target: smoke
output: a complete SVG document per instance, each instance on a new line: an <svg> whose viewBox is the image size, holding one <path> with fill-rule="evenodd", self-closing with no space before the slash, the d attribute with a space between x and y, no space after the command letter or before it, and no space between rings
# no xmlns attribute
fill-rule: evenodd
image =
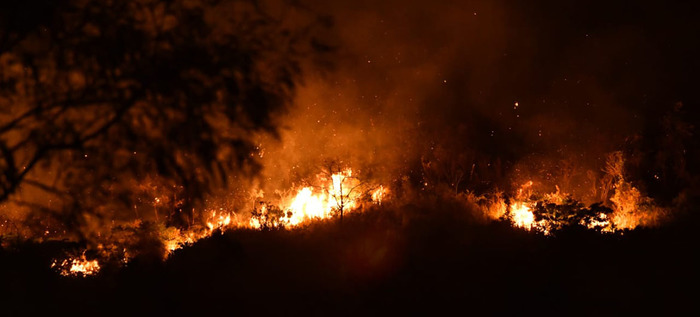
<svg viewBox="0 0 700 317"><path fill-rule="evenodd" d="M309 75L298 93L294 109L279 120L282 132L279 140L264 139L263 182L290 182L310 174L325 159L339 159L389 180L404 176L418 183L445 182L457 190L468 188L513 188L534 177L550 191L556 186L590 200L598 199L596 187L608 154L621 148L629 137L639 133L657 116L670 111L678 98L692 98L682 84L688 71L676 69L669 64L670 57L684 44L679 41L667 42L661 30L676 28L680 22L676 21L666 25L650 18L656 14L655 7L647 3L612 5L596 2L525 1L521 2L497 1L428 2L412 1L311 1L309 6L334 18L334 26L323 39L337 48L332 70L323 72L307 71ZM661 14L667 17L684 6L675 4Z"/></svg>
<svg viewBox="0 0 700 317"><path fill-rule="evenodd" d="M256 198L272 199L303 183L309 184L330 160L352 168L355 176L393 188L449 188L455 192L512 190L533 179L537 191L553 192L557 186L587 203L603 200L599 186L608 154L627 146L635 156L629 166L638 171L629 180L659 181L656 186L637 186L643 189L672 188L678 192L696 177L670 166L693 161L691 136L694 122L679 124L696 113L693 86L687 82L699 65L681 62L699 51L696 47L686 47L684 38L697 38L697 29L680 27L692 20L692 7L670 3L661 11L648 1L615 6L603 1L462 1L458 3L447 1L327 1L305 0L304 14L267 1L274 17L283 16L281 27L296 31L309 24L309 10L319 15L319 23L329 28L307 30L317 48L333 48L322 68L317 55L309 52L303 68L304 82L289 84L296 90L292 108L264 126L277 128L278 134L269 134L270 129L240 132L246 134L256 133L254 157L260 162L261 170L251 187L245 174L234 171L226 176L239 186L214 193L207 202L237 212L250 209ZM137 191L131 183L124 188L140 202L122 216L158 220L179 212L187 215L190 209L174 187L141 182ZM97 220L67 219L75 223L86 222L95 235L104 230ZM672 108L680 101L687 105L687 118ZM284 53L258 62L274 64L286 58ZM20 195L47 197L40 189L29 189ZM153 148L147 141L143 150L120 153L126 158ZM282 76L264 66L264 77ZM209 18L225 20L227 8ZM105 211L104 226L109 226L114 217ZM148 195L154 191L161 193L158 202ZM663 116L677 121L657 124ZM104 151L105 160L112 158L112 151ZM689 139L674 143L674 135ZM177 133L188 140L193 133ZM196 167L190 169L195 180L198 172ZM272 46L288 42L274 40ZM178 123L172 130L182 132ZM667 147L659 151L657 142Z"/></svg>

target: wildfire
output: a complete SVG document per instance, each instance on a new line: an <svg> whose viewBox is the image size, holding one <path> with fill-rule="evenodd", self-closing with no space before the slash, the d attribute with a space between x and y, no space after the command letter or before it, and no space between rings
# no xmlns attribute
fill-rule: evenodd
<svg viewBox="0 0 700 317"><path fill-rule="evenodd" d="M275 196L275 201L264 201L265 196L261 189L253 189L250 198L256 202L249 219L241 219L239 210L233 211L230 202L225 202L226 208L211 208L202 213L202 225L193 224L186 229L163 225L155 213L156 226L159 236L165 247L165 259L176 250L210 236L215 232L234 228L269 229L286 229L300 227L309 222L343 216L349 212L355 212L368 204L380 205L387 200L389 190L385 186L361 181L352 169L327 168L325 172L320 173L310 182ZM611 233L654 224L663 213L663 209L656 207L651 199L643 195L616 171L611 182L611 192L603 202L586 206L555 186L556 191L549 193L539 193L534 181L528 181L521 185L513 195L495 194L487 196L478 196L467 191L466 196L483 208L484 213L491 219L507 220L512 226L549 235L554 235L567 227L578 226L603 233ZM53 261L52 267L57 269L63 276L83 277L96 274L101 269L98 260L89 260L83 255ZM108 250L119 250L122 246L117 241L108 248L104 247L99 259L111 259L115 253ZM178 200L154 198L156 207L168 208L166 203ZM121 231L132 232L138 228L141 220ZM127 249L123 249L124 262L128 261ZM152 196L159 195L157 190Z"/></svg>
<svg viewBox="0 0 700 317"><path fill-rule="evenodd" d="M530 209L525 203L521 202L517 202L510 205L510 210L511 219L514 225L529 230L531 230L535 224L535 217L533 213Z"/></svg>
<svg viewBox="0 0 700 317"><path fill-rule="evenodd" d="M388 191L384 186L380 186L370 191L366 185L353 175L353 171L348 168L330 175L320 174L315 177L320 180L320 186L305 186L295 190L292 194L276 203L269 203L261 202L248 221L241 221L237 213L221 208L211 210L207 212L206 227L199 229L195 227L185 230L172 227L165 227L161 229L161 238L165 246L165 257L169 256L174 251L208 236L218 230L224 231L231 228L251 228L255 229L272 228L293 228L310 221L330 218L342 212L354 211L358 208L360 202L368 200L373 203L380 204L382 200L386 198ZM259 199L264 197L261 191L254 191L261 194L254 196Z"/></svg>
<svg viewBox="0 0 700 317"><path fill-rule="evenodd" d="M510 204L505 204L502 198L491 203L486 213L495 219L506 219L511 222L513 226L536 231L549 235L566 227L577 225L604 233L611 233L623 230L630 230L640 226L649 226L657 223L664 213L664 209L656 206L650 198L642 196L637 189L619 177L614 187L614 194L609 198L609 202L602 202L593 204L587 207L568 194L561 192L557 185L556 192L542 194L533 192L532 188L534 183L529 181L522 185L517 191Z"/></svg>
<svg viewBox="0 0 700 317"><path fill-rule="evenodd" d="M323 192L316 194L313 193L312 188L308 187L303 187L297 194L288 208L291 214L286 218L288 223L293 226L297 225L305 220L312 219L320 219L329 218L332 214L334 200L332 196Z"/></svg>
<svg viewBox="0 0 700 317"><path fill-rule="evenodd" d="M376 203L381 205L382 201L383 198L387 195L388 191L387 189L380 185L377 189L373 191L371 197L373 202L377 202Z"/></svg>
<svg viewBox="0 0 700 317"><path fill-rule="evenodd" d="M341 215L346 212L352 211L357 209L361 201L367 193L370 201L379 205L386 194L387 190L382 186L371 192L365 189L367 185L354 176L352 169L348 168L332 174L328 178L321 174L316 178L321 179L321 186L306 186L297 190L295 194L284 200L278 205L261 204L260 210L255 211L249 222L249 226L257 229L269 227L295 227L309 221L330 218L337 214Z"/></svg>
<svg viewBox="0 0 700 317"><path fill-rule="evenodd" d="M603 213L599 213L597 216L598 219L593 219L587 224L582 220L579 224L584 225L589 229L599 229L603 232L614 232L615 230L607 214Z"/></svg>
<svg viewBox="0 0 700 317"><path fill-rule="evenodd" d="M666 211L662 208L655 205L651 199L642 195L637 188L633 187L623 179L619 179L615 186L615 193L610 199L614 205L615 213L612 220L618 228L625 229L633 229L639 226L650 226L657 222L665 215Z"/></svg>
<svg viewBox="0 0 700 317"><path fill-rule="evenodd" d="M165 257L169 256L174 251L181 248L186 245L193 243L203 237L204 235L197 236L194 232L188 232L184 233L177 230L177 233L168 237L163 237L163 242L165 246L166 252Z"/></svg>
<svg viewBox="0 0 700 317"><path fill-rule="evenodd" d="M195 229L184 231L170 227L166 228L161 235L166 251L166 257L176 250L181 248L186 245L191 244L201 239L211 235L216 230L225 230L234 225L235 213L226 211L222 208L218 210L213 210L209 212L209 216L206 222L206 228L203 230L195 230Z"/></svg>
<svg viewBox="0 0 700 317"><path fill-rule="evenodd" d="M76 257L64 259L60 261L55 259L50 267L57 269L62 276L75 276L84 277L96 274L100 271L100 266L98 260L88 260L83 253L80 257Z"/></svg>
<svg viewBox="0 0 700 317"><path fill-rule="evenodd" d="M218 215L216 211L212 211L210 219L207 222L207 226L210 232L216 229L223 229L227 227L231 224L231 213L221 211Z"/></svg>
<svg viewBox="0 0 700 317"><path fill-rule="evenodd" d="M196 226L186 229L157 225L159 236L165 247L165 259L175 251L185 246L212 235L217 229L222 231L232 228L238 227L258 229L269 228L293 228L314 220L327 219L343 213L356 211L365 202L379 204L387 198L388 189L383 186L371 186L361 181L353 175L353 171L349 167L334 174L317 174L318 186L304 186L292 191L292 194L276 203L261 203L247 222L242 222L236 213L222 208L212 209L206 212L205 226ZM98 260L87 260L84 250L82 255L59 260L54 260L51 267L57 269L62 276L83 277L93 275L99 272L100 266ZM107 257L112 256L110 249L103 246L101 251ZM152 201L158 204L163 203L162 199L156 198ZM124 260L128 261L127 251L124 249ZM137 227L140 221L132 225ZM257 198L263 198L261 193Z"/></svg>

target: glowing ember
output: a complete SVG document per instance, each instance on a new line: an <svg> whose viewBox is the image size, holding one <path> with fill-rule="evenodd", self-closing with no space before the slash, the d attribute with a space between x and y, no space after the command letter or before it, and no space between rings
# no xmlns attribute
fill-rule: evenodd
<svg viewBox="0 0 700 317"><path fill-rule="evenodd" d="M210 232L216 229L223 229L227 227L231 224L231 213L223 212L224 211L219 212L218 217L216 211L212 211L210 219L207 222L207 226Z"/></svg>
<svg viewBox="0 0 700 317"><path fill-rule="evenodd" d="M528 230L532 229L535 222L535 218L533 213L528 206L521 202L517 202L510 205L511 213L510 213L513 224L519 227L524 228Z"/></svg>
<svg viewBox="0 0 700 317"><path fill-rule="evenodd" d="M62 261L54 260L51 267L57 269L61 275L66 276L70 276L83 277L92 275L97 274L100 270L100 266L98 260L88 260L83 253L80 257L64 259Z"/></svg>
<svg viewBox="0 0 700 317"><path fill-rule="evenodd" d="M236 214L232 212L228 212L222 209L218 211L214 210L209 213L210 215L206 222L206 228L202 230L198 230L192 229L188 231L182 231L176 228L171 227L165 228L161 234L161 238L165 246L166 252L165 257L169 256L174 251L208 236L217 230L221 230L223 231L236 224L234 221Z"/></svg>
<svg viewBox="0 0 700 317"><path fill-rule="evenodd" d="M382 200L386 195L388 191L383 187L385 186L378 186L380 187L373 191L371 197L373 202L374 202L381 205L382 201Z"/></svg>
<svg viewBox="0 0 700 317"><path fill-rule="evenodd" d="M544 194L533 192L533 181L528 181L520 187L508 208L504 208L503 200L492 202L486 213L495 219L505 218L511 222L514 226L530 230L534 229L547 235L570 226L580 226L603 233L611 233L621 230L630 230L640 226L649 226L657 224L666 212L663 208L656 206L650 198L644 196L634 187L624 180L621 173L621 167L622 161L616 161L610 173L616 180L613 187L613 193L608 203L602 202L596 203L587 207L567 194L561 192L560 188L556 186L556 192ZM494 212L502 209L506 212Z"/></svg>
<svg viewBox="0 0 700 317"><path fill-rule="evenodd" d="M251 228L260 230L293 228L302 226L312 221L327 219L339 216L342 221L342 213L354 212L370 203L379 205L387 199L388 189L380 185L372 185L361 181L351 169L327 168L335 173L325 172L318 174L313 182L279 195L274 202L263 201L264 195L261 190L252 190L251 198L257 201L249 219L239 219L238 214L225 208L210 209L203 213L202 226L194 225L186 229L157 225L159 236L165 247L165 258L176 250L210 236L215 232L236 228ZM556 191L549 193L537 193L534 181L527 181L511 196L500 194L483 197L467 192L466 196L483 208L484 214L493 219L505 219L515 227L550 235L571 226L579 226L600 232L609 233L653 223L660 213L649 198L645 197L620 176L616 176L608 202L585 206L555 186ZM95 274L101 269L97 260L88 260L82 255L62 260L55 260L52 266L65 276L86 276ZM167 203L177 200L153 198L154 203L166 211ZM110 259L113 254L104 249L99 258ZM124 259L129 258L124 248Z"/></svg>
<svg viewBox="0 0 700 317"><path fill-rule="evenodd" d="M204 235L197 236L194 232L182 233L177 230L176 234L168 237L163 237L163 242L165 246L166 252L165 257L169 256L174 251L181 248L186 245L193 243L203 237Z"/></svg>
<svg viewBox="0 0 700 317"><path fill-rule="evenodd" d="M603 232L614 232L613 226L609 219L608 215L604 213L599 213L596 218L592 219L587 225L583 219L580 224L585 225L589 229L599 229Z"/></svg>

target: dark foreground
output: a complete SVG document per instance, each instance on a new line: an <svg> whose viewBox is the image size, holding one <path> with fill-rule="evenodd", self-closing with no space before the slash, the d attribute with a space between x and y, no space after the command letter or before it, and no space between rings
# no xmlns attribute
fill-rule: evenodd
<svg viewBox="0 0 700 317"><path fill-rule="evenodd" d="M82 279L61 277L49 269L50 257L61 248L60 244L24 245L15 250L0 250L0 277L2 316L50 314L55 315L197 315L216 313L227 315L378 315L418 314L503 315L684 315L698 312L697 288L700 264L696 239L697 216L686 216L662 228L639 230L621 235L604 235L578 230L563 232L554 238L517 230L504 223L484 224L453 204L432 202L392 209L387 207L347 217L341 227L336 221L315 224L303 230L262 232L234 231L219 234L176 252L164 263L147 256L139 257L123 269L106 269L98 277Z"/></svg>

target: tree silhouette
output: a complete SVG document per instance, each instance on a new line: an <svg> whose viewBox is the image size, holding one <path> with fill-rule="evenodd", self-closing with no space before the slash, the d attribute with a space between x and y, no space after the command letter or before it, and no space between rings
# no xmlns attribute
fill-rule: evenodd
<svg viewBox="0 0 700 317"><path fill-rule="evenodd" d="M94 1L90 0L61 1L35 0L0 4L0 201L30 208L61 220L71 229L84 225L86 213L113 219L120 209L129 214L142 198L136 186L148 180L167 195L181 197L173 222L183 225L193 222L192 208L211 188L226 185L228 176L242 172L254 173L256 169L250 135L256 131L276 132L270 118L273 113L284 110L300 77L300 58L325 50L312 35L312 29L328 22L299 7L284 6L281 11L300 10L310 18L293 28L280 17L271 15L255 0Z"/></svg>
<svg viewBox="0 0 700 317"><path fill-rule="evenodd" d="M335 160L327 160L322 167L322 175L330 181L331 185L329 189L329 196L333 198L335 205L334 207L339 214L341 224L342 222L346 208L353 204L361 195L367 191L367 185L357 177L352 175L352 171L343 165L342 162Z"/></svg>

